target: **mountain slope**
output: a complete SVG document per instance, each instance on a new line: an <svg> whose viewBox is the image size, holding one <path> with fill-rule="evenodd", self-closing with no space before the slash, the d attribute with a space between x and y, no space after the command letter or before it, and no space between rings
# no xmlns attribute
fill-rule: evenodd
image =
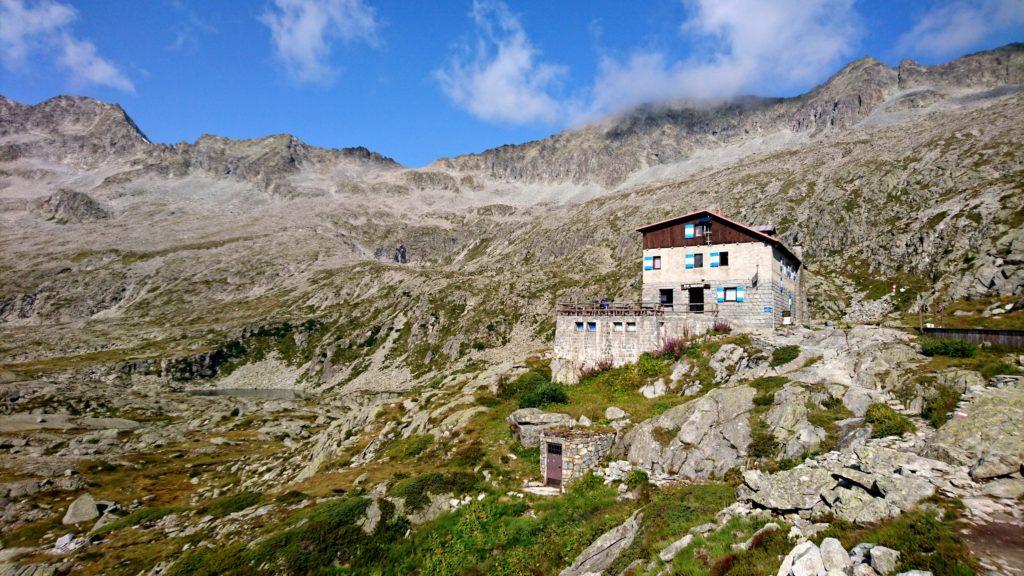
<svg viewBox="0 0 1024 576"><path fill-rule="evenodd" d="M614 187L638 170L687 158L700 148L720 146L743 139L780 133L807 133L812 137L823 137L857 124L885 103L917 91L928 90L932 101L947 98L964 89L980 89L1024 83L1024 44L1012 44L996 50L969 55L943 65L922 66L907 60L894 69L868 57L847 65L824 84L803 95L789 99L747 98L716 104L672 103L644 106L627 114L526 144L504 146L476 154L438 160L433 167L513 181L596 183Z"/></svg>
<svg viewBox="0 0 1024 576"><path fill-rule="evenodd" d="M78 103L67 119L33 120L40 113L7 101L3 150L19 150L1 162L0 327L6 337L0 351L2 362L41 367L56 359L70 363L142 357L175 357L215 349L254 326L314 319L331 327L299 362L309 385L401 390L435 373L499 364L544 344L551 333L551 308L558 299L605 296L634 298L637 291L638 224L709 206L744 222L775 222L787 243L802 245L810 271L809 295L818 319L837 319L870 303L871 317L975 298L1014 298L1022 292L1022 185L1023 97L1016 85L992 86L1021 78L1019 45L923 71L905 63L897 72L869 59L855 62L810 95L796 99L744 101L717 108L633 116L583 130L593 132L617 125L619 146L637 158L652 150L679 151L649 135L671 125L674 136L698 139L706 151L725 138L712 127L728 126L733 139L753 125L816 128L814 135L761 151L757 146L651 182L600 189L592 200L551 205L530 200L556 198L575 189L571 183L494 182L490 176L438 170L407 170L365 149L323 150L283 135L239 142L210 136L172 147L147 143L119 108L95 103L95 122L82 121ZM119 135L95 145L113 152L75 157L68 150L90 150L87 126L110 121ZM611 150L566 147L594 165ZM407 249L409 263L393 261L399 243ZM566 143L582 137L571 131L548 140ZM51 215L53 206L70 206L66 216ZM555 157L538 153L539 166ZM892 283L904 290L886 297Z"/></svg>

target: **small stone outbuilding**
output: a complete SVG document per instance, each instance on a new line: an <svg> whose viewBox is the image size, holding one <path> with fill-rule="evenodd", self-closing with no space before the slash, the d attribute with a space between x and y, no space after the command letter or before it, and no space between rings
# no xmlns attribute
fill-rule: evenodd
<svg viewBox="0 0 1024 576"><path fill-rule="evenodd" d="M598 465L602 457L610 451L615 439L615 433L613 429L602 427L572 428L559 427L543 430L540 440L540 464L542 474L548 486L562 487L571 481L580 477Z"/></svg>

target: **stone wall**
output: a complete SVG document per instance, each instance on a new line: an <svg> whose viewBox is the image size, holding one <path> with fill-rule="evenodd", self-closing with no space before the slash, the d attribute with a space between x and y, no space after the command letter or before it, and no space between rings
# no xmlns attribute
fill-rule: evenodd
<svg viewBox="0 0 1024 576"><path fill-rule="evenodd" d="M556 329L553 360L551 366L554 379L565 384L577 383L582 372L605 364L616 367L635 362L642 353L659 349L666 339L682 337L687 334L702 334L710 329L715 318L710 315L667 312L662 314L609 314L605 315L559 314L556 318ZM583 330L578 329L581 322Z"/></svg>
<svg viewBox="0 0 1024 576"><path fill-rule="evenodd" d="M562 483L563 487L571 481L584 475L590 470L596 467L602 458L610 451L615 439L615 433L576 428L571 430L564 429L548 431L542 434L540 462L542 477L546 480L548 476L547 463L548 443L560 444L562 448Z"/></svg>

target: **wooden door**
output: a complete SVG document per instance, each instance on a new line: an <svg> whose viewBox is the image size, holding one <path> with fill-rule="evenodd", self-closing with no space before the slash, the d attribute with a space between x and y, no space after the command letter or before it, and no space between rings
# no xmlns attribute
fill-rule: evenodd
<svg viewBox="0 0 1024 576"><path fill-rule="evenodd" d="M562 482L562 444L550 443L547 446L546 485L560 487Z"/></svg>

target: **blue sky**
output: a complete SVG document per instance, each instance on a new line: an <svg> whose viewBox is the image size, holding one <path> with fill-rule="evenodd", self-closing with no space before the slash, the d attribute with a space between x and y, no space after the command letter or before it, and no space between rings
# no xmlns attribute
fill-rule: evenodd
<svg viewBox="0 0 1024 576"><path fill-rule="evenodd" d="M0 0L0 94L31 104L61 93L81 94L120 103L154 142L193 141L205 132L242 139L287 131L312 144L332 147L365 146L414 167L438 158L533 139L645 102L673 98L721 98L739 94L794 95L818 84L848 61L869 54L893 65L905 57L930 63L1024 39L1024 0L917 1L791 0L651 0L645 3L565 0L559 2L324 0L191 1L187 0Z"/></svg>

